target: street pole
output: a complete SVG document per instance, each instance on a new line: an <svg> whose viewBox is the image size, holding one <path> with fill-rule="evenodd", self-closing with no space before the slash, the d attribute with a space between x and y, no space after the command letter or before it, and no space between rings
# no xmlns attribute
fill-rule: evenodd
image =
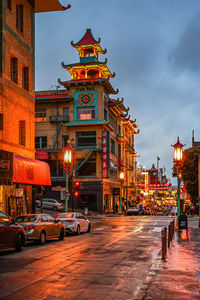
<svg viewBox="0 0 200 300"><path fill-rule="evenodd" d="M122 210L122 179L121 181L121 187L120 200L120 213Z"/></svg>
<svg viewBox="0 0 200 300"><path fill-rule="evenodd" d="M177 200L178 204L177 202L178 206L177 215L177 219L178 221L181 212L180 205L180 183L179 172L177 175Z"/></svg>
<svg viewBox="0 0 200 300"><path fill-rule="evenodd" d="M69 195L68 197L69 193L68 180L68 171L66 171L66 189L65 204L65 212L69 211L68 210L68 205Z"/></svg>

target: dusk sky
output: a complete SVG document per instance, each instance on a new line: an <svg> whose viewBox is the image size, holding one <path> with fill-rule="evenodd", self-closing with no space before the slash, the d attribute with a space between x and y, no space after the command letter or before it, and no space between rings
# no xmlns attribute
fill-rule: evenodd
<svg viewBox="0 0 200 300"><path fill-rule="evenodd" d="M110 95L114 98L124 98L126 106L130 107L131 118L136 119L141 132L135 136L135 149L141 157L136 160L144 164L147 169L151 168L153 162L156 166L156 157L160 157L160 167L166 167L167 176L171 178L173 159L173 151L171 144L176 143L178 135L182 143L186 144L186 148L191 147L192 132L194 128L196 140L200 140L200 114L199 110L200 88L199 82L200 68L200 0L100 0L70 0L66 1L62 0L61 4L71 4L71 8L63 12L37 14L36 19L36 90L46 90L56 88L58 78L64 81L70 79L70 74L60 66L62 61L66 64L74 63L79 61L78 52L69 44L73 40L76 44L83 36L87 28L91 28L96 40L100 37L102 47L107 49L106 55L99 57L102 61L107 57L109 70L116 73L116 77L110 81L114 89L119 89L119 95Z"/></svg>

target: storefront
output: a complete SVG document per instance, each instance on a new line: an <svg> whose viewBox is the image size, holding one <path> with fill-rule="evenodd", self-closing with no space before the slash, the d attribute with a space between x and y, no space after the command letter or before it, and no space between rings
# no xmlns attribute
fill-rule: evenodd
<svg viewBox="0 0 200 300"><path fill-rule="evenodd" d="M46 186L51 185L50 172L48 164L41 161L36 160L20 156L6 151L0 150L0 209L8 214L13 217L25 213L30 213L34 212L35 192L35 186Z"/></svg>

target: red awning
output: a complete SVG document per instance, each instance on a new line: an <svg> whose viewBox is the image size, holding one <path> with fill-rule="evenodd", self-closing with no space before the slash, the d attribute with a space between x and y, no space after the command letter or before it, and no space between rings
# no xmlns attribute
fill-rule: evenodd
<svg viewBox="0 0 200 300"><path fill-rule="evenodd" d="M33 185L51 185L51 181L49 165L46 163L42 161L36 160L29 158L24 157L14 154L13 155L13 182L17 183L21 183Z"/></svg>
<svg viewBox="0 0 200 300"><path fill-rule="evenodd" d="M48 154L46 149L36 149L35 158L38 159L43 160L47 160L49 158L49 154Z"/></svg>

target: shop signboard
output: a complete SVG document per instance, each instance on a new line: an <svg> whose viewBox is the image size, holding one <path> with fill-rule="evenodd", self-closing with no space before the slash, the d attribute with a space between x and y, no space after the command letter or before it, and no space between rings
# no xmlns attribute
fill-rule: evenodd
<svg viewBox="0 0 200 300"><path fill-rule="evenodd" d="M2 150L0 150L0 185L10 185L12 184L13 176L13 153Z"/></svg>
<svg viewBox="0 0 200 300"><path fill-rule="evenodd" d="M107 131L103 131L102 144L102 152L103 156L102 160L103 166L102 165L103 173L103 178L107 178L108 173L107 164Z"/></svg>

